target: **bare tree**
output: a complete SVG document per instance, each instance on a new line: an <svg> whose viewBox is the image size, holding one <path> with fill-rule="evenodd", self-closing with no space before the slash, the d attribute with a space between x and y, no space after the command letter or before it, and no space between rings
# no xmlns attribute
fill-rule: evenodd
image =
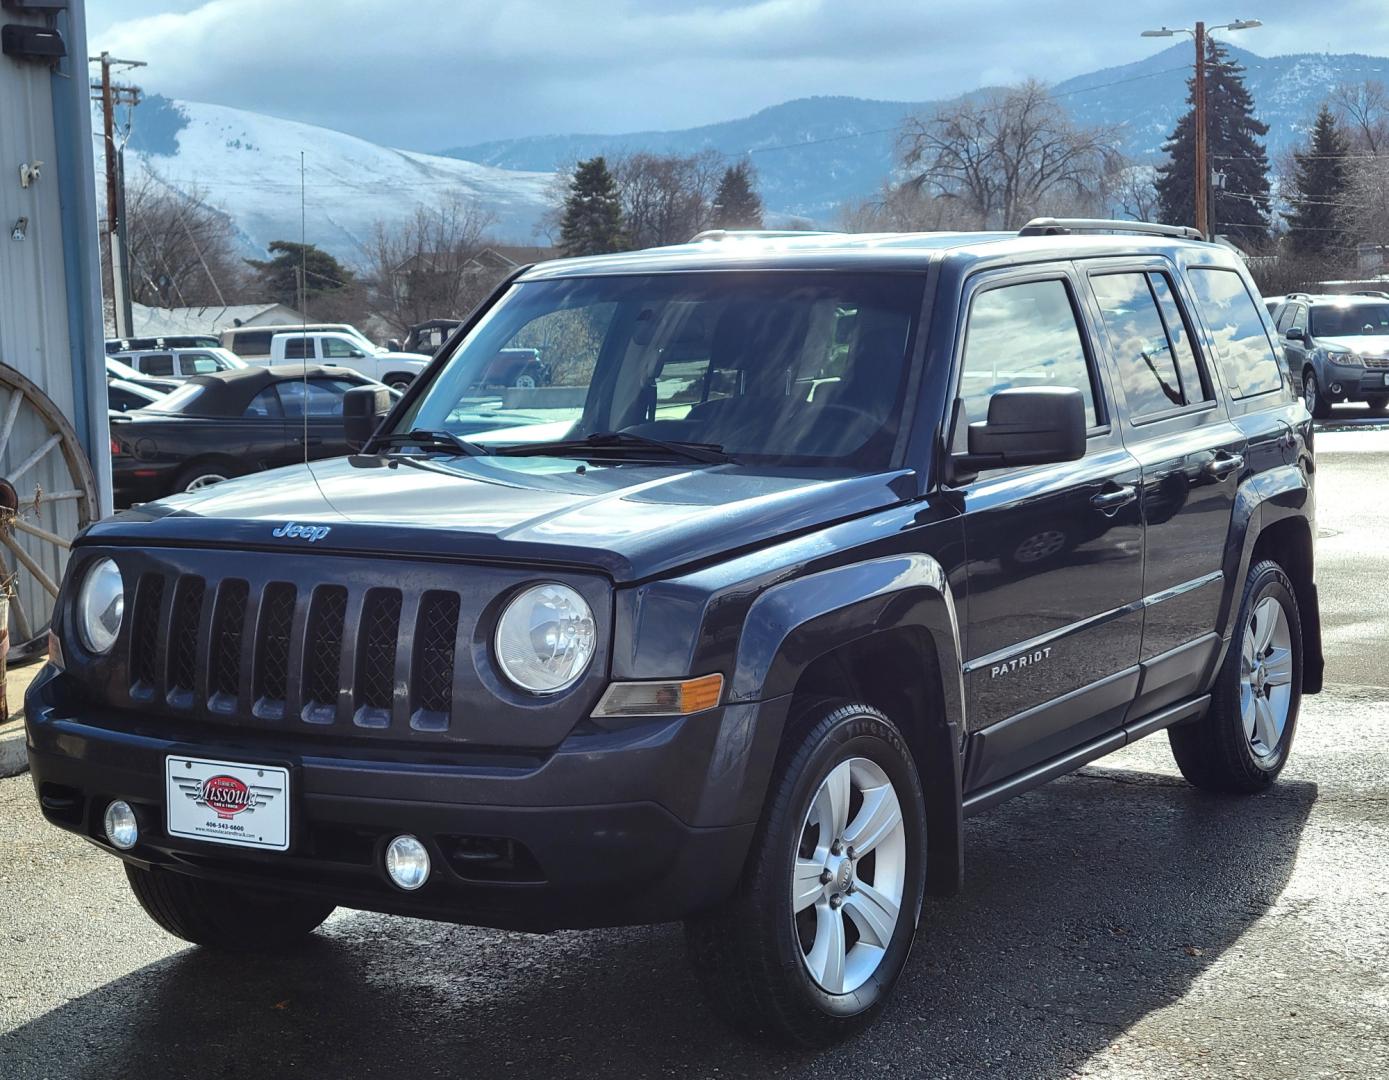
<svg viewBox="0 0 1389 1080"><path fill-rule="evenodd" d="M134 175L126 193L127 239L131 270L131 298L137 303L155 307L219 305L238 302L245 296L245 267L236 250L236 232L229 216L206 203L199 189L183 191L165 183L155 174L142 170ZM103 246L103 260L110 259Z"/></svg>
<svg viewBox="0 0 1389 1080"><path fill-rule="evenodd" d="M847 232L924 232L962 229L972 217L957 198L932 194L911 183L896 185L885 182L879 192L868 198L842 205L839 210L839 228Z"/></svg>
<svg viewBox="0 0 1389 1080"><path fill-rule="evenodd" d="M1329 103L1341 127L1346 131L1357 151L1374 155L1389 151L1389 91L1383 83L1369 79L1357 84L1340 84L1332 92Z"/></svg>
<svg viewBox="0 0 1389 1080"><path fill-rule="evenodd" d="M1154 222L1160 220L1159 197L1154 181L1154 171L1151 166L1123 163L1116 168L1108 179L1107 187L1108 201L1124 219L1143 222Z"/></svg>
<svg viewBox="0 0 1389 1080"><path fill-rule="evenodd" d="M956 198L971 212L974 226L1014 229L1043 209L1091 202L1115 156L1115 133L1107 128L1078 128L1040 82L1031 79L1021 85L943 106L930 116L908 117L897 141L902 164L912 175L910 183L937 195Z"/></svg>
<svg viewBox="0 0 1389 1080"><path fill-rule="evenodd" d="M661 155L639 152L611 159L610 166L621 195L624 226L633 248L641 248L686 242L695 234L709 227L714 213L715 196L725 168L724 158L716 151L708 150L691 156Z"/></svg>
<svg viewBox="0 0 1389 1080"><path fill-rule="evenodd" d="M369 304L372 313L400 331L431 318L456 316L469 310L493 288L501 271L479 264L478 255L487 247L487 234L495 218L462 192L451 192L434 205L417 205L411 215L395 223L377 221L366 257L366 274L371 284Z"/></svg>

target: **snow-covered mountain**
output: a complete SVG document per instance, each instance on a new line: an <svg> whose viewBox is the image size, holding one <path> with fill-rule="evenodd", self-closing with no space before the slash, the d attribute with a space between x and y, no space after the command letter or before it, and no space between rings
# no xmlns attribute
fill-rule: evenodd
<svg viewBox="0 0 1389 1080"><path fill-rule="evenodd" d="M171 100L153 94L138 107L126 154L128 187L137 183L141 172L178 191L195 192L205 202L228 213L248 256L261 256L272 239L298 240L300 233L300 167L303 154L305 231L307 239L349 263L359 263L377 221L393 222L410 215L418 204L437 204L456 193L472 199L495 219L490 234L500 242L532 244L535 225L547 207L548 173L504 169L453 158L384 147L344 133L225 106Z"/></svg>
<svg viewBox="0 0 1389 1080"><path fill-rule="evenodd" d="M832 223L840 203L871 194L893 169L896 131L906 114L932 111L940 102L879 101L848 97L814 97L785 102L747 117L683 130L604 135L571 134L502 140L445 150L448 155L509 169L554 170L595 154L645 150L658 153L691 153L712 147L735 160L746 154L756 166L765 203L772 211L806 216L820 223ZM1153 161L1186 105L1186 81L1192 66L1192 46L1185 41L1137 62L1071 78L1051 88L1080 124L1117 124L1123 152L1140 161ZM1245 67L1247 82L1260 117L1271 126L1267 141L1271 159L1302 137L1318 107L1336 85L1373 79L1389 83L1389 57L1348 54L1306 54L1265 57L1231 46L1231 56Z"/></svg>

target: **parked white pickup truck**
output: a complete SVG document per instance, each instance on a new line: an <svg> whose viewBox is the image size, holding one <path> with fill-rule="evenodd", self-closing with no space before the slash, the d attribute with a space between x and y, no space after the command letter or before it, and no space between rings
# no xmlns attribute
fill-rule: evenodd
<svg viewBox="0 0 1389 1080"><path fill-rule="evenodd" d="M393 388L403 390L431 359L424 354L396 352L369 346L356 336L341 331L277 332L271 340L270 356L263 361L252 361L267 366L300 360L348 367Z"/></svg>

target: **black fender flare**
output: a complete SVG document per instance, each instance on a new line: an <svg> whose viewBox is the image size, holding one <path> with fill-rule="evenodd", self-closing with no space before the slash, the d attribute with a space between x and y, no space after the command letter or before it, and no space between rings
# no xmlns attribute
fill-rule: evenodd
<svg viewBox="0 0 1389 1080"><path fill-rule="evenodd" d="M938 668L943 716L895 717L913 747L927 800L928 828L928 889L938 895L957 892L963 873L962 778L965 702L959 622L949 581L939 562L924 553L906 553L856 562L799 577L767 589L753 602L743 623L727 698L730 703L786 698L812 663L839 647L877 635L905 629L924 630Z"/></svg>
<svg viewBox="0 0 1389 1080"><path fill-rule="evenodd" d="M1315 499L1309 476L1302 463L1292 462L1260 472L1244 481L1237 492L1229 542L1226 549L1224 569L1227 583L1217 622L1222 643L1208 676L1211 683L1223 664L1234 635L1237 608L1259 539L1271 526L1290 519L1303 520L1315 540ZM1315 693L1321 689L1324 664L1314 581L1307 581L1311 596L1299 595L1304 637L1304 693Z"/></svg>

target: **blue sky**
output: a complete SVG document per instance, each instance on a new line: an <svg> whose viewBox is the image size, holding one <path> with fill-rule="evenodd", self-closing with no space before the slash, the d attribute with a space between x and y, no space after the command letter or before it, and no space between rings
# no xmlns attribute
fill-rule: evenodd
<svg viewBox="0 0 1389 1080"><path fill-rule="evenodd" d="M348 131L384 144L428 150L488 139L535 134L677 128L739 116L791 98L823 93L921 101L1033 75L1052 81L1138 59L1172 44L1138 37L1148 27L1259 18L1267 25L1229 38L1257 53L1389 51L1389 0L1338 0L1328 5L1300 0L1237 1L1228 11L1219 4L1048 0L460 0L87 0L90 46L149 62L140 82L170 96L241 107Z"/></svg>

